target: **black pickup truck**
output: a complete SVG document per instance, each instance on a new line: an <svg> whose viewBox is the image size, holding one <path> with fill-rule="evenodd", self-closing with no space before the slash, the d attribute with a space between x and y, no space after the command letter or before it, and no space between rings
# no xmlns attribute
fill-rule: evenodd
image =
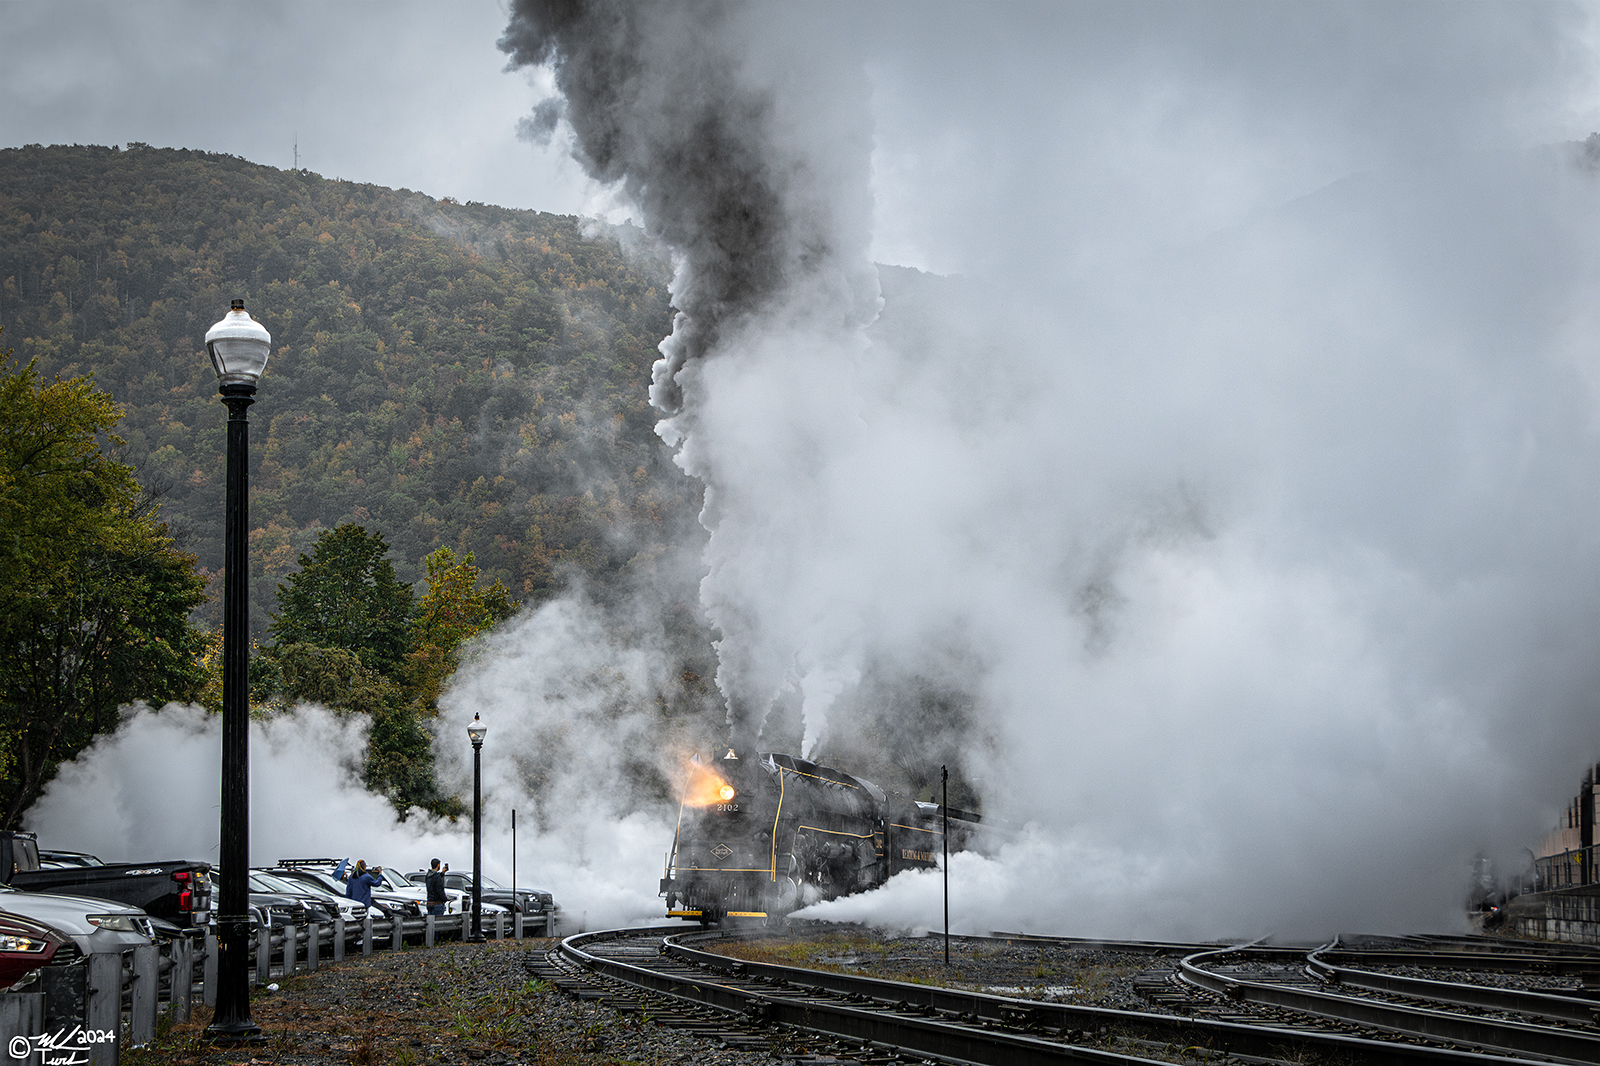
<svg viewBox="0 0 1600 1066"><path fill-rule="evenodd" d="M110 900L142 908L147 913L182 927L205 927L210 914L209 864L201 862L167 861L130 864L92 864L42 869L35 833L0 830L0 882L23 891L82 896Z"/></svg>

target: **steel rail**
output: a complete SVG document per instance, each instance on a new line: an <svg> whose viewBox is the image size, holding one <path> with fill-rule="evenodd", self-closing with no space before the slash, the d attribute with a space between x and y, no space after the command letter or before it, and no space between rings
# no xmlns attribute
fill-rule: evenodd
<svg viewBox="0 0 1600 1066"><path fill-rule="evenodd" d="M1078 948L1115 950L1124 952L1156 955L1177 954L1187 955L1196 951L1219 945L1212 944L1148 941L1123 941L1098 938L1083 938L997 931L984 936L965 934L951 934L951 939L972 942L1031 944L1052 944Z"/></svg>
<svg viewBox="0 0 1600 1066"><path fill-rule="evenodd" d="M1387 1003L1313 989L1245 980L1205 970L1200 963L1231 954L1245 954L1231 949L1222 949L1192 954L1180 963L1181 980L1237 1001L1266 1005L1317 1017L1367 1026L1407 1036L1542 1057L1565 1062L1585 1064L1600 1062L1600 1040L1594 1036L1516 1022L1503 1022L1430 1009Z"/></svg>
<svg viewBox="0 0 1600 1066"><path fill-rule="evenodd" d="M1600 963L1600 947L1567 942L1558 944L1479 935L1457 934L1412 934L1393 939L1430 945L1455 944L1463 951L1469 952L1483 951L1494 954L1526 954L1536 956L1548 955L1554 952L1573 957L1589 957Z"/></svg>
<svg viewBox="0 0 1600 1066"><path fill-rule="evenodd" d="M1169 1046L1281 1059L1292 1048L1312 1048L1357 1063L1501 1064L1523 1061L1452 1048L1425 1047L1332 1032L1308 1032L1279 1024L1247 1024L1204 1018L1058 1004L920 984L736 959L689 946L682 942L729 940L725 932L692 932L668 937L660 951L685 962L785 988L808 989L906 1010L969 1018L977 1023L1064 1032L1095 1032L1106 1028ZM1267 949L1267 954L1280 955L1283 949ZM1304 960L1304 951L1293 957Z"/></svg>
<svg viewBox="0 0 1600 1066"><path fill-rule="evenodd" d="M682 1001L713 1006L759 1025L777 1024L832 1037L842 1037L930 1057L959 1066L1054 1066L1066 1061L1121 1066L1152 1063L1157 1060L1062 1044L1026 1035L992 1031L943 1020L934 1020L845 1005L828 999L747 989L723 979L657 971L586 950L585 945L625 935L677 931L681 926L664 929L609 930L567 937L559 946L563 955L595 971Z"/></svg>
<svg viewBox="0 0 1600 1066"><path fill-rule="evenodd" d="M1380 962L1385 965L1490 970L1501 972L1536 972L1547 975L1568 976L1600 975L1600 957L1588 957L1565 954L1507 953L1483 953L1468 951L1415 951L1388 949L1342 949L1327 945L1316 950L1327 952L1331 956Z"/></svg>
<svg viewBox="0 0 1600 1066"><path fill-rule="evenodd" d="M1600 1003L1580 998L1527 990L1498 988L1464 983L1378 973L1368 970L1337 966L1327 960L1332 956L1321 949L1306 956L1308 972L1329 985L1367 989L1424 1000L1526 1014L1586 1025L1600 1025ZM1341 957L1349 956L1349 952L1338 952Z"/></svg>

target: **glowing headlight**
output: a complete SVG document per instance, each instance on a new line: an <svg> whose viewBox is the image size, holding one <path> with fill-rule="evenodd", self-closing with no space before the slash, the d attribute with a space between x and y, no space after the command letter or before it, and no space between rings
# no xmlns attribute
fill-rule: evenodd
<svg viewBox="0 0 1600 1066"><path fill-rule="evenodd" d="M736 794L736 790L730 785L725 784L720 787L719 793L720 799L725 802L732 800Z"/></svg>
<svg viewBox="0 0 1600 1066"><path fill-rule="evenodd" d="M36 953L43 952L48 945L46 941L27 937L11 935L0 935L0 952L9 953Z"/></svg>
<svg viewBox="0 0 1600 1066"><path fill-rule="evenodd" d="M106 914L104 915L87 915L86 920L97 928L110 931L139 933L143 931L135 923L133 917L126 915L118 915Z"/></svg>

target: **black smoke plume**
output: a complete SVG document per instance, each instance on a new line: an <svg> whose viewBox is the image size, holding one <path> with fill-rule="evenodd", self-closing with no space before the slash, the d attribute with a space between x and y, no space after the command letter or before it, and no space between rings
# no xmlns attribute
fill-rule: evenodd
<svg viewBox="0 0 1600 1066"><path fill-rule="evenodd" d="M728 330L771 310L786 294L809 285L836 264L835 239L826 205L811 203L803 214L786 195L808 165L776 141L773 92L740 77L745 58L737 48L740 10L709 0L667 0L657 3L518 0L500 45L515 66L549 64L567 104L563 113L574 134L573 153L595 180L619 185L642 212L647 230L683 257L673 291L680 314L654 373L653 401L669 415L683 410L684 395L678 375L686 364L715 350Z"/></svg>
<svg viewBox="0 0 1600 1066"><path fill-rule="evenodd" d="M773 86L800 78L820 82L815 61L796 46L786 54L773 51L772 35L749 33L749 8L704 0L572 3L561 0L517 0L500 45L515 66L548 64L565 104L542 103L528 129L546 135L557 112L572 129L572 152L594 179L616 186L639 208L646 231L673 249L677 262L672 291L678 314L652 373L651 401L666 415L657 432L680 449L678 463L708 486L702 520L713 534L712 573L702 591L708 616L721 631L718 678L736 736L757 731L794 658L794 648L762 647L751 612L733 587L719 584L717 558L740 539L723 517L738 510L737 489L718 477L710 446L696 446L706 428L697 409L699 363L728 354L749 356L751 340L783 333L795 338L786 354L800 372L807 346L850 346L877 314L877 276L867 256L870 136L829 111L795 110Z"/></svg>

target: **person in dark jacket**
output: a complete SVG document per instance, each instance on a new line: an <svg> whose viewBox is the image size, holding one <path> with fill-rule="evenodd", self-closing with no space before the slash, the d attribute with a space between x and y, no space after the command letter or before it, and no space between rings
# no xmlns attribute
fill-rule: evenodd
<svg viewBox="0 0 1600 1066"><path fill-rule="evenodd" d="M442 870L439 858L433 858L429 870L424 879L426 892L427 914L444 915L448 898L445 891L444 874L450 868L445 864Z"/></svg>
<svg viewBox="0 0 1600 1066"><path fill-rule="evenodd" d="M382 878L376 875L382 872L382 866L373 867L369 872L364 860L358 859L349 877L346 892L348 897L370 907L372 889L382 884Z"/></svg>

